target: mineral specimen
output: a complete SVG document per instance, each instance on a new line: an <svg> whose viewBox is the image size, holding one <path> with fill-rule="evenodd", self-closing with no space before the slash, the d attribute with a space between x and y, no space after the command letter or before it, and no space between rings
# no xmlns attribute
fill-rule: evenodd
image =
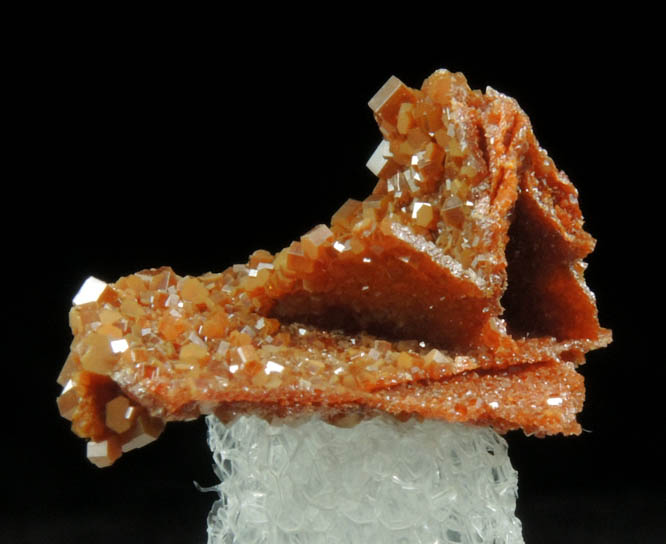
<svg viewBox="0 0 666 544"><path fill-rule="evenodd" d="M369 103L384 138L367 165L379 177L373 192L363 201L348 200L333 216L329 225L320 224L275 255L263 250L254 251L247 263L198 277L181 277L168 267L146 270L107 284L91 277L76 296L69 318L75 340L58 382L65 387L57 405L79 436L90 439L88 457L100 467L114 462L124 452L156 439L167 421L214 413L224 422L246 412L272 418L313 412L338 425L380 413L491 425L501 432L519 428L536 435L581 432L576 417L584 401L583 378L575 371L588 351L610 343L610 332L599 326L594 296L584 282L585 257L593 250L594 240L584 229L575 187L538 145L528 119L514 100L488 88L485 94L469 88L464 77L441 69L426 79L419 91L392 77Z"/></svg>

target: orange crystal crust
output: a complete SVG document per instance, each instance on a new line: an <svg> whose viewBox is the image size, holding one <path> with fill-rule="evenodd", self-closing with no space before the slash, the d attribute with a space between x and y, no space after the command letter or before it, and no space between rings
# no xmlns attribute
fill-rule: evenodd
<svg viewBox="0 0 666 544"><path fill-rule="evenodd" d="M379 178L373 193L362 202L349 200L333 215L330 225L319 225L275 255L260 249L251 255L248 263L198 277L181 277L168 267L140 272L108 285L91 277L75 299L69 320L75 337L70 355L58 380L64 388L57 405L78 435L90 439L89 458L101 467L111 464L124 452L156 439L166 422L214 413L224 420L249 411L267 417L318 413L340 425L380 412L489 425L502 432L517 428L538 435L581 432L575 416L583 408L584 384L574 367L584 362L585 352L610 343L610 332L599 326L594 296L583 282L584 257L592 251L595 241L585 232L574 186L537 144L528 119L514 100L489 88L485 94L470 89L462 75L439 70L415 91L393 76L370 102L384 139L367 165Z"/></svg>

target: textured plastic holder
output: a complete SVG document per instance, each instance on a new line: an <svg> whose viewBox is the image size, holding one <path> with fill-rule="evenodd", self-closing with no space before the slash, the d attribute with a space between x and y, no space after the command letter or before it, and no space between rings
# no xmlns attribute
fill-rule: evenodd
<svg viewBox="0 0 666 544"><path fill-rule="evenodd" d="M256 417L241 417L228 426L209 415L209 441L221 482L218 487L220 498L213 506L208 522L208 544L288 543L335 544L401 543L508 544L523 543L520 520L515 516L517 473L511 466L506 441L491 429L429 420L400 422L384 416L366 420L351 428L336 427L315 418L293 422L267 422Z"/></svg>

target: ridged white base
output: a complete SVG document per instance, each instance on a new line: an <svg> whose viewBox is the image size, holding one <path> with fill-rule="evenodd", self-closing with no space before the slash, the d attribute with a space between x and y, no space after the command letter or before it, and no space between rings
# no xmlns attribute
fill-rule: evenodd
<svg viewBox="0 0 666 544"><path fill-rule="evenodd" d="M242 417L227 427L213 416L208 416L209 440L221 482L218 488L221 498L214 505L208 520L208 544L292 543L311 544L428 543L449 544L522 544L521 523L514 515L517 492L517 475L509 461L506 441L490 429L433 421L398 422L385 416L364 421L352 428L338 428L315 418L293 423L269 423L256 417Z"/></svg>

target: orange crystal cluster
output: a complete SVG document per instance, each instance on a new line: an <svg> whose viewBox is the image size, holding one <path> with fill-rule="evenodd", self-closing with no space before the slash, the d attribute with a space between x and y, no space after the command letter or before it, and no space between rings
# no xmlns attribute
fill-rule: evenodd
<svg viewBox="0 0 666 544"><path fill-rule="evenodd" d="M346 425L381 412L404 418L413 416L495 426L501 433L516 428L538 435L581 432L576 417L584 401L583 379L576 371L586 352L610 343L610 332L599 326L594 296L583 281L584 257L593 250L594 240L584 229L575 187L538 145L528 119L514 100L489 88L485 93L470 89L463 75L441 70L431 75L417 91L392 76L369 103L384 139L367 164L379 180L365 201L348 200L333 216L330 225L319 225L275 255L263 250L254 251L247 264L199 277L181 277L168 267L143 271L109 284L90 278L75 299L69 318L75 339L59 380L64 388L57 404L77 435L90 439L87 456L100 467L113 463L122 453L156 439L168 420L182 420L213 413L225 421L242 412L268 417L318 413L335 424Z"/></svg>

